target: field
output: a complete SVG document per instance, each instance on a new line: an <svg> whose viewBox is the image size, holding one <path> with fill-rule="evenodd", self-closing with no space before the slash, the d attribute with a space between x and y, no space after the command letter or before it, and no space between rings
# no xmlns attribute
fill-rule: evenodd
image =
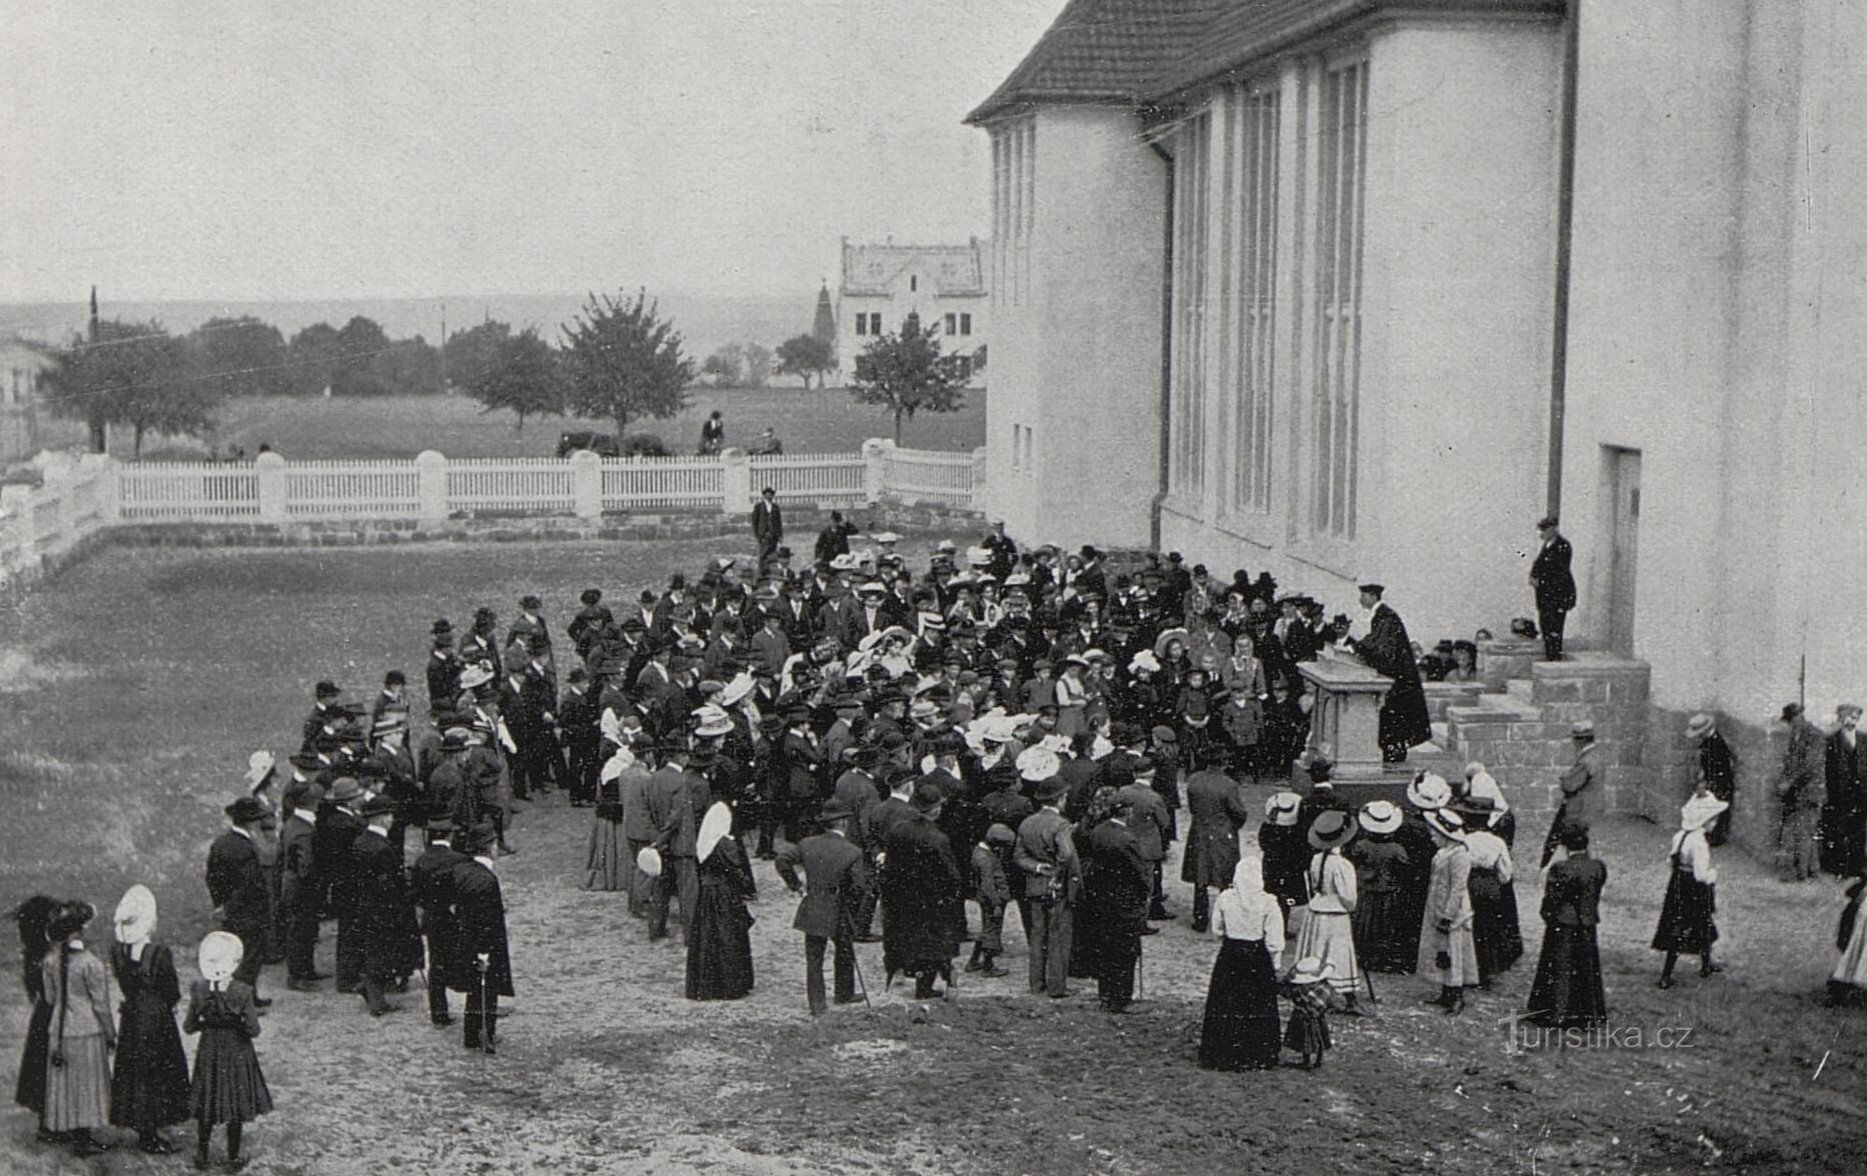
<svg viewBox="0 0 1867 1176"><path fill-rule="evenodd" d="M1720 856L1724 975L1658 992L1649 937L1664 882L1665 831L1633 821L1603 827L1597 845L1611 872L1601 936L1616 1027L1689 1032L1674 1048L1515 1049L1499 1020L1522 1006L1540 934L1534 870L1518 883L1530 958L1456 1020L1422 1006L1427 980L1380 976L1375 1015L1334 1021L1336 1048L1322 1071L1218 1076L1195 1068L1196 1026L1214 947L1179 920L1146 942L1145 999L1127 1018L1105 1017L1086 993L1058 1003L1023 996L1024 943L1011 923L1008 979L963 977L956 1000L921 1006L881 988L878 947L860 949L873 1002L811 1022L803 1012L800 937L788 928L795 904L762 863L754 934L759 990L743 1003L698 1006L682 1000L679 946L647 944L617 896L579 891L588 815L550 798L519 818L516 856L501 862L519 994L495 1059L466 1054L415 1009L374 1022L353 998L284 992L281 968L269 968L261 987L277 998L258 1046L279 1109L248 1133L256 1173L471 1172L838 1173L1454 1173L1842 1171L1867 1131L1867 1014L1821 1005L1838 903L1832 884L1784 885L1733 852ZM429 620L538 590L561 627L579 590L594 582L618 599L712 552L697 542L288 551L106 550L0 616L0 902L41 891L92 898L105 912L90 937L107 943L109 911L129 881L148 881L163 902L160 938L192 950L207 925L200 866L252 748L287 752L315 679L328 676L366 693L388 666L419 667ZM31 1118L16 1109L0 1119L0 1172L30 1174L74 1171L69 1157L34 1144ZM16 986L0 1006L0 1053L14 1058L27 1014ZM113 1173L172 1172L177 1164L119 1149L89 1169ZM0 959L11 975L18 962L10 934Z"/></svg>
<svg viewBox="0 0 1867 1176"><path fill-rule="evenodd" d="M510 412L489 413L463 396L365 399L267 398L233 400L222 405L214 445L223 457L238 445L251 457L263 442L290 459L408 459L429 448L451 457L553 456L560 432L571 430L613 432L614 423L555 417L529 418L521 435ZM853 403L846 389L804 390L792 386L760 389L694 389L688 407L674 419L631 422L630 431L657 434L674 454L695 451L702 423L715 408L723 413L728 445L749 445L771 426L789 453L854 452L866 438L893 436L892 415ZM985 442L985 390L973 388L955 414L919 416L903 425L901 443L908 448L969 451ZM152 437L145 440L145 457L197 460L206 455L207 445L192 439ZM41 426L45 445L54 447L83 444L83 434L72 422L50 421ZM111 447L120 458L131 455L129 432L118 430Z"/></svg>

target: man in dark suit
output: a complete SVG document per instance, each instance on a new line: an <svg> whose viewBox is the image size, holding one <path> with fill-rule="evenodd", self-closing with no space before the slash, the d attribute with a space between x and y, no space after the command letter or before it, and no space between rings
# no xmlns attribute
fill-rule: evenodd
<svg viewBox="0 0 1867 1176"><path fill-rule="evenodd" d="M915 999L927 999L941 994L934 984L937 976L951 982L953 957L958 953L958 930L964 920L960 870L947 837L937 827L944 795L937 786L923 782L916 787L911 804L915 815L893 826L884 845L880 892L882 909L884 967L890 979L898 971L915 977Z"/></svg>
<svg viewBox="0 0 1867 1176"><path fill-rule="evenodd" d="M425 671L425 676L430 713L437 714L453 708L460 691L459 681L463 665L454 648L453 628L446 618L434 620L431 628L432 650Z"/></svg>
<svg viewBox="0 0 1867 1176"><path fill-rule="evenodd" d="M1383 601L1384 585L1364 576L1358 584L1362 607L1367 610L1364 636L1350 640L1351 647L1369 667L1393 680L1379 713L1379 739L1386 762L1405 763L1410 748L1431 739L1431 723L1419 669L1406 628L1395 610Z"/></svg>
<svg viewBox="0 0 1867 1176"><path fill-rule="evenodd" d="M860 913L869 889L869 876L862 850L848 836L857 812L839 798L831 798L818 815L825 832L780 847L776 861L777 870L791 892L804 894L792 926L805 933L808 1004L811 1014L821 1014L826 1008L823 972L826 946L834 944L834 999L839 1005L855 1001L855 934ZM805 877L800 884L795 867L802 865Z"/></svg>
<svg viewBox="0 0 1867 1176"><path fill-rule="evenodd" d="M341 692L332 681L319 681L314 688L314 708L303 724L300 754L308 754L315 751L320 738L326 734L326 728L337 718L337 700Z"/></svg>
<svg viewBox="0 0 1867 1176"><path fill-rule="evenodd" d="M427 949L426 984L431 1022L440 1028L453 1024L448 995L449 982L457 977L460 969L458 921L454 910L455 894L453 875L471 858L452 847L453 833L451 824L441 820L428 826L428 845L410 868L410 888L419 913L421 930Z"/></svg>
<svg viewBox="0 0 1867 1176"><path fill-rule="evenodd" d="M1862 707L1846 702L1837 708L1838 729L1826 737L1824 752L1825 801L1821 817L1821 863L1824 870L1839 877L1854 877L1867 862L1867 740L1860 737L1858 730Z"/></svg>
<svg viewBox="0 0 1867 1176"><path fill-rule="evenodd" d="M1558 661L1562 659L1563 631L1567 612L1573 609L1577 601L1576 585L1571 570L1573 552L1571 544L1558 530L1558 518L1552 514L1542 519L1538 524L1541 546L1529 572L1547 661Z"/></svg>
<svg viewBox="0 0 1867 1176"><path fill-rule="evenodd" d="M354 807L361 803L365 794L355 778L343 775L332 782L332 789L319 810L313 844L314 864L321 883L328 888L328 909L338 922L335 971L337 991L355 994L360 987L362 967L361 944L354 923L357 898L357 883L351 849L366 825Z"/></svg>
<svg viewBox="0 0 1867 1176"><path fill-rule="evenodd" d="M1135 970L1141 954L1140 938L1146 933L1149 902L1152 891L1152 869L1143 856L1140 843L1128 822L1133 818L1133 798L1118 792L1112 801L1112 816L1091 829L1082 842L1083 884L1079 915L1090 934L1082 937L1090 958L1086 963L1096 979L1101 1006L1110 1013L1124 1012L1133 999Z"/></svg>
<svg viewBox="0 0 1867 1176"><path fill-rule="evenodd" d="M762 490L760 499L753 509L751 515L751 527L758 544L758 557L760 569L774 555L783 538L783 525L782 510L776 500L776 493L773 487L767 486Z"/></svg>
<svg viewBox="0 0 1867 1176"><path fill-rule="evenodd" d="M314 958L322 908L326 897L316 865L316 812L325 790L314 781L296 782L285 793L294 811L280 826L279 865L281 876L277 923L285 938L288 986L295 991L316 991L323 976L316 972Z"/></svg>
<svg viewBox="0 0 1867 1176"><path fill-rule="evenodd" d="M462 848L471 858L457 867L452 876L460 965L450 979L450 987L467 992L466 1008L463 1019L465 1048L494 1054L499 998L514 996L502 893L491 855L497 843L497 832L485 824L467 832Z"/></svg>
<svg viewBox="0 0 1867 1176"><path fill-rule="evenodd" d="M233 978L256 987L261 966L267 951L271 918L270 891L258 856L256 834L269 813L263 804L251 795L241 795L223 809L231 826L212 842L207 862L205 880L215 914L223 929L239 937L246 949ZM255 997L255 1004L263 1008L272 1002Z"/></svg>
<svg viewBox="0 0 1867 1176"><path fill-rule="evenodd" d="M373 1017L402 1008L388 1001L385 993L392 987L403 987L408 976L421 967L422 955L419 928L401 851L387 836L397 810L396 802L383 795L369 798L358 810L367 827L353 842L352 857L357 884L356 921L361 940L363 1001Z"/></svg>

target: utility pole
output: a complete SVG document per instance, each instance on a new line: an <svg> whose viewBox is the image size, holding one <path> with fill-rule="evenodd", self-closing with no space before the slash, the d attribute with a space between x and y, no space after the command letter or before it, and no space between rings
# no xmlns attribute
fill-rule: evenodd
<svg viewBox="0 0 1867 1176"><path fill-rule="evenodd" d="M89 426L91 447L92 452L101 454L108 453L108 425L106 421L99 419L94 409L92 419ZM90 288L88 334L88 340L94 346L98 343L100 332L100 324L97 288L94 283Z"/></svg>
<svg viewBox="0 0 1867 1176"><path fill-rule="evenodd" d="M440 307L441 322L440 335L440 360L441 390L444 395L448 389L447 364L445 352L447 341L446 305L443 301Z"/></svg>

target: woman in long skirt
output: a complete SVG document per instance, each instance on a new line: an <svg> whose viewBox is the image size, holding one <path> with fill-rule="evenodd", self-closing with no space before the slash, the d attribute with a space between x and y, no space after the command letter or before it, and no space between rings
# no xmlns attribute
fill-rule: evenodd
<svg viewBox="0 0 1867 1176"><path fill-rule="evenodd" d="M95 915L95 908L86 902L63 903L49 924L48 935L55 945L41 962L43 983L52 1007L42 1128L47 1132L72 1138L78 1155L94 1155L109 1149L93 1133L109 1124L110 1071L109 1054L116 1042L109 1000L108 974L102 962L86 950L80 934Z"/></svg>
<svg viewBox="0 0 1867 1176"><path fill-rule="evenodd" d="M1480 977L1472 929L1473 915L1469 886L1471 859L1462 822L1456 814L1448 809L1425 815L1427 825L1434 835L1437 848L1432 865L1426 904L1422 922L1417 971L1432 974L1441 986L1441 996L1429 1002L1443 1007L1448 1014L1458 1015L1465 1008L1464 989L1479 982Z"/></svg>
<svg viewBox="0 0 1867 1176"><path fill-rule="evenodd" d="M620 778L624 770L634 765L634 755L626 748L619 748L600 770L598 792L587 856L586 890L614 892L629 891L635 870L634 858L623 835L623 809L620 792Z"/></svg>
<svg viewBox="0 0 1867 1176"><path fill-rule="evenodd" d="M1531 1021L1551 1028L1586 1028L1602 1024L1608 1016L1597 941L1598 903L1608 874L1605 865L1588 855L1589 836L1586 824L1572 821L1559 830L1559 843L1565 854L1551 865L1546 876L1541 912L1546 928L1526 1016Z"/></svg>
<svg viewBox="0 0 1867 1176"><path fill-rule="evenodd" d="M754 979L749 930L753 921L745 902L755 889L750 867L737 843L731 837L731 809L717 801L707 811L696 841L699 892L687 946L686 995L691 1000L736 1000L752 992Z"/></svg>
<svg viewBox="0 0 1867 1176"><path fill-rule="evenodd" d="M1412 972L1415 947L1406 931L1407 889L1413 868L1408 851L1393 838L1404 821L1400 809L1389 801L1377 800L1363 806L1360 815L1361 833L1345 851L1357 870L1357 903L1351 919L1360 962L1372 972Z"/></svg>
<svg viewBox="0 0 1867 1176"><path fill-rule="evenodd" d="M1409 867L1402 896L1400 929L1396 931L1397 953L1406 973L1415 971L1420 954L1419 946L1433 859L1437 851L1437 843L1425 816L1449 805L1454 796L1446 779L1435 774L1421 771L1407 789L1402 825L1394 838L1408 853Z"/></svg>
<svg viewBox="0 0 1867 1176"><path fill-rule="evenodd" d="M44 1108L47 1060L49 1045L51 1006L44 985L42 963L48 946L47 925L58 907L57 901L46 896L33 896L13 911L20 939L22 980L31 1008L16 1084L15 1102L39 1115Z"/></svg>
<svg viewBox="0 0 1867 1176"><path fill-rule="evenodd" d="M225 1125L228 1163L238 1167L244 1123L272 1110L272 1101L252 1043L261 1031L252 986L232 978L245 951L238 937L221 930L204 937L197 956L202 977L191 985L189 1008L184 1021L185 1032L201 1034L193 1070L191 1103L197 1131L196 1167L206 1167L213 1126Z"/></svg>
<svg viewBox="0 0 1867 1176"><path fill-rule="evenodd" d="M1284 943L1282 904L1263 889L1262 859L1253 857L1242 859L1234 870L1232 885L1215 900L1210 926L1221 945L1209 982L1198 1057L1201 1068L1231 1071L1274 1068L1278 1063L1281 1030L1276 977Z"/></svg>
<svg viewBox="0 0 1867 1176"><path fill-rule="evenodd" d="M1467 804L1458 810L1467 827L1466 845L1472 860L1469 889L1473 910L1473 936L1479 964L1480 988L1489 988L1493 980L1514 965L1524 952L1513 880L1513 864L1508 844L1486 823L1493 814L1488 801L1468 797Z"/></svg>
<svg viewBox="0 0 1867 1176"><path fill-rule="evenodd" d="M1341 850L1359 829L1354 815L1333 809L1319 813L1309 829L1308 841L1316 850L1305 875L1310 893L1308 912L1299 929L1292 953L1299 959L1315 957L1329 969L1329 984L1342 1000L1345 1013L1357 1013L1357 991L1362 979L1355 948L1352 917L1358 901L1356 871Z"/></svg>
<svg viewBox="0 0 1867 1176"><path fill-rule="evenodd" d="M1840 955L1828 983L1828 996L1830 1004L1846 1004L1858 1002L1867 992L1867 921L1860 918L1863 896L1867 894L1867 873L1852 881L1845 891L1847 900L1837 927L1836 947Z"/></svg>
<svg viewBox="0 0 1867 1176"><path fill-rule="evenodd" d="M1719 934L1714 921L1716 870L1712 863L1708 835L1729 804L1705 792L1689 799L1681 809L1681 829L1674 837L1669 852L1671 873L1652 947L1666 954L1659 986L1670 989L1678 955L1695 954L1701 958L1700 975L1707 978L1719 968L1712 962L1711 949Z"/></svg>
<svg viewBox="0 0 1867 1176"><path fill-rule="evenodd" d="M123 997L111 1093L111 1123L137 1131L140 1148L149 1154L172 1154L179 1149L162 1138L161 1128L187 1121L191 1117L189 1072L175 1015L181 994L170 948L150 941L157 922L155 897L141 884L132 886L118 906L114 922L118 941L111 954L112 969Z"/></svg>

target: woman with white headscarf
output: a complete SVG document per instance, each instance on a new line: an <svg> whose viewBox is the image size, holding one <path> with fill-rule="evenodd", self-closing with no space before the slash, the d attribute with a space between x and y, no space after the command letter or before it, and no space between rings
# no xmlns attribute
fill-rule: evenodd
<svg viewBox="0 0 1867 1176"><path fill-rule="evenodd" d="M1212 909L1211 930L1222 944L1211 975L1203 1020L1198 1062L1202 1068L1233 1071L1274 1068L1278 1062L1281 1040L1276 976L1284 944L1284 920L1281 902L1264 890L1262 859L1255 855L1242 858L1234 870L1232 885L1220 893Z"/></svg>
<svg viewBox="0 0 1867 1176"><path fill-rule="evenodd" d="M197 1130L196 1168L207 1166L212 1129L217 1123L226 1127L228 1165L238 1167L244 1123L272 1110L272 1101L252 1043L261 1029L252 986L234 977L246 950L240 938L226 931L213 931L203 938L197 957L201 977L191 985L189 1008L183 1024L185 1032L201 1034L192 1077L192 1110Z"/></svg>
<svg viewBox="0 0 1867 1176"><path fill-rule="evenodd" d="M161 1129L190 1120L190 1080L175 1012L182 997L170 947L152 941L157 921L156 899L148 888L138 883L127 890L114 915L116 942L109 960L123 998L119 1011L118 1048L115 1055L111 1092L111 1124L137 1131L140 1149L151 1154L172 1154L179 1149L162 1138Z"/></svg>
<svg viewBox="0 0 1867 1176"><path fill-rule="evenodd" d="M734 1000L748 995L755 985L749 930L754 919L746 909L746 901L756 892L750 866L736 840L731 837L732 816L730 806L716 801L706 812L696 838L698 893L687 945L686 996L692 1000Z"/></svg>

